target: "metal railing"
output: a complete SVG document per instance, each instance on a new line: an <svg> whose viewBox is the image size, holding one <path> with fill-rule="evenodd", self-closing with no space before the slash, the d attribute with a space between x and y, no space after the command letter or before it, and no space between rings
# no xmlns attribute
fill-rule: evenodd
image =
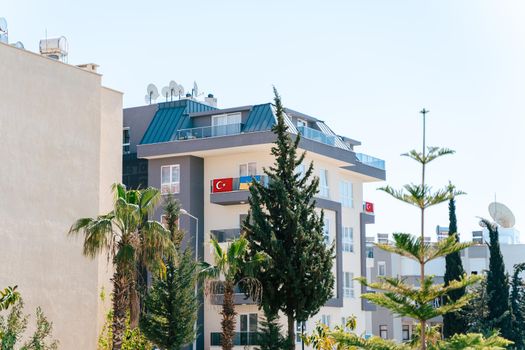
<svg viewBox="0 0 525 350"><path fill-rule="evenodd" d="M335 136L329 135L327 135L320 131L315 129L310 128L306 126L297 126L297 129L302 136L308 139L323 143L331 146L335 146Z"/></svg>
<svg viewBox="0 0 525 350"><path fill-rule="evenodd" d="M236 123L234 124L230 124L214 126L210 126L191 128L184 129L178 130L175 136L175 140L186 140L207 138L233 135L240 134L242 131L244 124L240 123Z"/></svg>
<svg viewBox="0 0 525 350"><path fill-rule="evenodd" d="M364 164L373 167L383 170L385 170L385 161L362 153L356 153L356 156L359 161Z"/></svg>
<svg viewBox="0 0 525 350"><path fill-rule="evenodd" d="M234 337L233 346L246 346L259 345L258 336L258 332L235 332ZM219 332L211 332L210 346L221 346L221 340L222 334Z"/></svg>

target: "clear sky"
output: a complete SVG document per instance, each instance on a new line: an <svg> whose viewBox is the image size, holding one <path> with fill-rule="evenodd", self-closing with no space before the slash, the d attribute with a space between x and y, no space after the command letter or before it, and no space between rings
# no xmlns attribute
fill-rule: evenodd
<svg viewBox="0 0 525 350"><path fill-rule="evenodd" d="M44 37L67 36L70 46L69 63L76 64L94 62L100 65L104 85L123 91L125 107L144 104L145 86L152 81L160 88L173 79L190 89L195 79L203 92L216 94L220 108L265 102L272 98L272 83L279 89L285 105L324 120L338 133L362 141L360 151L387 160L387 182L368 184L365 189L365 199L376 204L376 222L368 232L418 232L418 211L393 200L374 188L387 183L397 187L407 182L419 180L419 169L409 160L398 155L410 149L421 147L421 108L429 108L427 144L454 148L458 154L437 161L429 167L428 180L435 188L444 185L450 180L467 193L457 203L460 232L467 238L472 230L479 228L476 216L488 216L487 206L495 197L514 211L518 228L525 232L524 174L525 128L525 1L427 0L372 0L310 1L256 0L150 1L3 1L0 7L0 16L7 17L11 42L21 40L29 50L38 51L38 40ZM443 205L429 211L426 232L434 232L436 224L448 225L447 206Z"/></svg>

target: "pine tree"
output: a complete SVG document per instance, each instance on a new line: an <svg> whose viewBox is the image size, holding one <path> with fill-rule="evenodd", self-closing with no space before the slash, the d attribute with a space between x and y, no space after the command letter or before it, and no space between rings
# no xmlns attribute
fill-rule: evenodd
<svg viewBox="0 0 525 350"><path fill-rule="evenodd" d="M278 322L278 317L275 315L265 315L265 319L261 323L261 327L259 328L258 339L258 346L257 350L281 350L285 349L286 341L282 334L281 326Z"/></svg>
<svg viewBox="0 0 525 350"><path fill-rule="evenodd" d="M525 263L522 263L514 265L514 271L511 286L511 291L510 302L512 317L512 323L511 327L513 332L513 336L511 340L514 341L514 347L519 350L525 349L525 293L523 281L520 275L525 269Z"/></svg>
<svg viewBox="0 0 525 350"><path fill-rule="evenodd" d="M158 277L154 279L152 286L145 298L145 312L140 321L140 327L145 336L156 345L167 350L178 350L193 341L196 336L194 326L196 321L199 304L195 291L195 287L198 277L198 267L192 256L192 251L188 248L181 254L180 249L180 244L184 235L177 226L180 207L178 203L172 196L168 196L165 201L164 212L167 226L172 240L177 250L176 259L166 257L166 274L162 278Z"/></svg>
<svg viewBox="0 0 525 350"><path fill-rule="evenodd" d="M489 261L489 269L487 272L487 288L486 290L488 298L488 321L492 323L494 327L500 331L503 337L508 339L512 339L511 318L509 302L509 288L508 277L505 271L505 267L499 244L499 235L497 225L482 218L481 224L488 229L490 238L489 249L490 256Z"/></svg>
<svg viewBox="0 0 525 350"><path fill-rule="evenodd" d="M304 161L305 153L297 156L297 149L301 138L298 134L294 141L289 134L280 97L274 88L277 124L272 129L278 138L270 153L275 157L275 165L263 171L270 179L267 187L254 181L250 189L250 213L244 224L244 229L249 245L250 254L262 253L269 257L265 266L257 271L256 277L261 283L263 292L261 305L267 314L276 314L281 310L287 318L287 348L295 349L295 321L301 322L316 314L331 296L333 292L334 278L332 271L334 256L334 246L327 246L323 238L323 214L316 214L314 196L318 193L319 179L312 176L313 168L312 162L303 177L294 170Z"/></svg>
<svg viewBox="0 0 525 350"><path fill-rule="evenodd" d="M466 320L460 312L452 312L444 315L443 318L443 334L446 339L456 334L463 334L467 332L468 325ZM459 251L446 255L446 269L444 278L445 286L449 285L451 281L457 280L461 280L465 272L464 271ZM457 231L457 224L456 213L455 196L452 196L449 201L449 236L456 235L456 241L459 242L459 237ZM449 292L444 299L445 303L457 301L465 295L465 288L461 288ZM453 185L449 184L449 189L451 193L455 193L455 189Z"/></svg>

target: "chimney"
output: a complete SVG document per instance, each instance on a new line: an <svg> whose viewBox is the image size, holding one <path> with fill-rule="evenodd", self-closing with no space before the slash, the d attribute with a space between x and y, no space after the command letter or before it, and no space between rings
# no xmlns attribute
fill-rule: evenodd
<svg viewBox="0 0 525 350"><path fill-rule="evenodd" d="M205 103L213 107L217 107L217 98L215 98L213 94L209 93L207 97L205 97Z"/></svg>
<svg viewBox="0 0 525 350"><path fill-rule="evenodd" d="M85 70L89 71L94 72L96 73L98 69L99 65L98 65L94 63L88 63L84 64L81 64L76 66L78 67Z"/></svg>

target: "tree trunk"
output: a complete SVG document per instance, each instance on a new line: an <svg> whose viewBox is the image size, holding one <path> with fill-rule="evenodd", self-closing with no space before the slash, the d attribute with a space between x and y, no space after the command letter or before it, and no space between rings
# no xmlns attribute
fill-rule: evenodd
<svg viewBox="0 0 525 350"><path fill-rule="evenodd" d="M134 329L138 327L139 322L140 308L140 301L139 296L137 290L137 285L135 281L132 281L129 286L129 297L130 305L129 303L130 315L130 329Z"/></svg>
<svg viewBox="0 0 525 350"><path fill-rule="evenodd" d="M289 350L294 350L295 348L295 320L293 316L293 314L289 314L288 316L287 314L288 328L288 336L287 345Z"/></svg>
<svg viewBox="0 0 525 350"><path fill-rule="evenodd" d="M112 349L115 350L120 350L122 347L123 338L125 330L126 316L126 312L128 304L128 284L122 270L122 266L117 265L112 279L113 283L113 322L112 326L113 330L112 341L113 342Z"/></svg>
<svg viewBox="0 0 525 350"><path fill-rule="evenodd" d="M234 335L235 327L235 319L236 315L234 301L234 295L233 291L234 287L233 283L229 281L224 282L224 297L222 309L222 319L221 323L222 329L221 345L223 350L232 350L233 346Z"/></svg>
<svg viewBox="0 0 525 350"><path fill-rule="evenodd" d="M425 215L424 217L425 211L423 207L421 210L421 250L420 255L421 253L421 259L424 259L423 255L424 251L424 229ZM426 350L427 346L426 345L426 320L420 320L421 328L421 350ZM420 289L424 288L423 287L425 276L425 264L424 260L420 262ZM423 173L423 185L424 183L424 171ZM424 170L424 164L423 167Z"/></svg>

